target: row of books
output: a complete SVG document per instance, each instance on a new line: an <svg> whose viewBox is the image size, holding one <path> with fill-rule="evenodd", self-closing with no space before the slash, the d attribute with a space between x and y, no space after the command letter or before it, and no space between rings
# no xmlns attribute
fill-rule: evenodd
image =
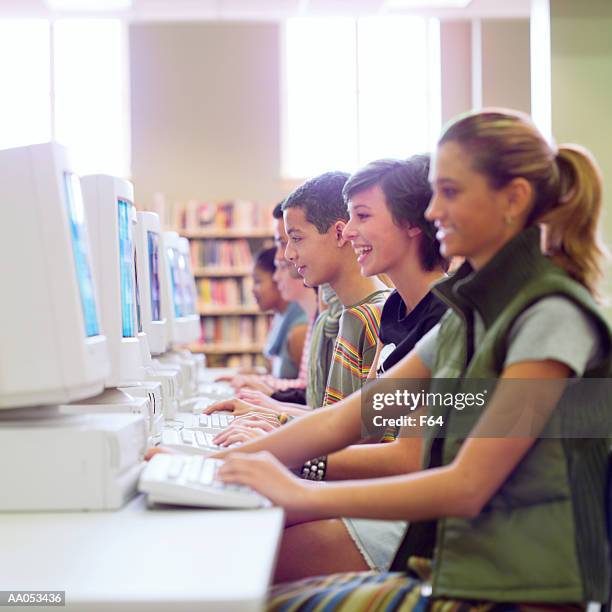
<svg viewBox="0 0 612 612"><path fill-rule="evenodd" d="M187 230L191 231L208 228L223 229L251 229L255 227L261 227L270 228L272 224L272 208L252 201L242 200L215 203L192 200L186 202L175 202L172 206L172 227L182 230Z"/></svg>
<svg viewBox="0 0 612 612"><path fill-rule="evenodd" d="M201 325L202 332L201 341L206 344L264 344L269 330L269 321L268 317L247 317L229 316L227 317L203 317Z"/></svg>
<svg viewBox="0 0 612 612"><path fill-rule="evenodd" d="M194 268L206 266L211 267L248 267L252 266L253 258L247 239L228 240L218 239L201 239L199 240L191 240L190 245L192 264Z"/></svg>
<svg viewBox="0 0 612 612"><path fill-rule="evenodd" d="M253 287L253 279L250 277L245 277L241 279L229 278L220 279L214 278L203 278L198 280L197 285L200 298L200 304L203 306L239 306L256 307L256 302L252 293Z"/></svg>

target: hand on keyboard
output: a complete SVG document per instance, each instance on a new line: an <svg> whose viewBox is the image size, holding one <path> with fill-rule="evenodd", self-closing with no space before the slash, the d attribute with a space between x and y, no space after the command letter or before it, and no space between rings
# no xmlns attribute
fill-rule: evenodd
<svg viewBox="0 0 612 612"><path fill-rule="evenodd" d="M277 412L268 408L259 407L237 398L232 398L232 399L220 401L213 404L204 409L203 414L211 414L218 411L226 411L235 416L240 416L250 412L254 412L273 415L277 415Z"/></svg>
<svg viewBox="0 0 612 612"><path fill-rule="evenodd" d="M145 461L150 461L155 455L160 454L174 454L177 452L169 448L158 446L153 447L149 447L145 453L144 458Z"/></svg>
<svg viewBox="0 0 612 612"><path fill-rule="evenodd" d="M225 447L238 443L242 443L260 436L264 433L275 430L281 425L277 418L258 414L249 413L243 416L235 418L230 426L217 434L213 440L215 444Z"/></svg>
<svg viewBox="0 0 612 612"><path fill-rule="evenodd" d="M274 393L274 389L263 381L261 380L257 380L257 377L253 377L253 379L247 382L239 387L233 386L237 390L246 388L261 392L268 396L270 396Z"/></svg>
<svg viewBox="0 0 612 612"><path fill-rule="evenodd" d="M204 431L215 434L219 433L231 424L235 417L231 413L215 412L217 413L210 414L186 415L182 420L185 428Z"/></svg>
<svg viewBox="0 0 612 612"><path fill-rule="evenodd" d="M185 429L179 431L166 429L162 431L161 446L184 453L193 454L209 455L221 448L213 442L214 434L204 431Z"/></svg>
<svg viewBox="0 0 612 612"><path fill-rule="evenodd" d="M146 465L139 482L139 491L148 494L149 503L159 503L206 507L245 508L252 508L269 505L269 501L248 488L240 485L223 483L217 476L217 472L222 462L214 459L207 459L201 456L183 456L158 454Z"/></svg>
<svg viewBox="0 0 612 612"><path fill-rule="evenodd" d="M226 381L236 390L239 390L243 388L249 388L263 393L269 396L275 391L270 386L263 381L261 376L257 375L241 375L239 374Z"/></svg>
<svg viewBox="0 0 612 612"><path fill-rule="evenodd" d="M319 483L301 479L292 474L284 465L269 452L265 451L251 454L233 452L226 456L218 472L218 478L227 483L245 485L256 491L268 499L274 504L283 507L287 510L288 521L292 523L302 520L315 520L316 516L313 512L316 508L317 491L322 488Z"/></svg>
<svg viewBox="0 0 612 612"><path fill-rule="evenodd" d="M215 437L214 442L221 448L225 448L243 443L264 435L266 432L260 429L240 426L232 426Z"/></svg>
<svg viewBox="0 0 612 612"><path fill-rule="evenodd" d="M282 403L261 392L248 388L244 388L236 393L237 397L252 405L264 408L268 408L277 412L281 412L284 410Z"/></svg>

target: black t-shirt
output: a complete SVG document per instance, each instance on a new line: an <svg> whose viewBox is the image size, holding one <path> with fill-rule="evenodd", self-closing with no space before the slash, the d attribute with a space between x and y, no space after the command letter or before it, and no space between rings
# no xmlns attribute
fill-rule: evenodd
<svg viewBox="0 0 612 612"><path fill-rule="evenodd" d="M381 355L382 364L379 369L379 373L388 370L412 350L417 342L432 328L439 322L447 307L430 291L415 307L410 313L406 313L406 307L398 292L394 291L387 300L384 306L381 317L380 338L384 345L396 345L390 354L387 348ZM406 571L407 557L414 555L431 558L433 553L431 543L435 541L436 521L412 522L399 547L389 571Z"/></svg>
<svg viewBox="0 0 612 612"><path fill-rule="evenodd" d="M379 336L381 341L385 346L381 355L381 363L377 373L382 373L388 370L398 362L413 349L416 343L432 328L438 323L447 308L431 291L407 314L406 306L398 292L394 290L386 301L383 308Z"/></svg>

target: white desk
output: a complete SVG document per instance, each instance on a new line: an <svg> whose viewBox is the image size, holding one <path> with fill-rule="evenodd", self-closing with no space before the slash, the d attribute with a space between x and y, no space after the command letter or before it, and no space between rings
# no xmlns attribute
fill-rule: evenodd
<svg viewBox="0 0 612 612"><path fill-rule="evenodd" d="M119 512L0 514L0 590L66 590L66 609L82 612L135 611L248 611L261 609L272 573L283 524L283 511L277 508L251 511L218 511L183 509L146 509L143 496L139 496ZM31 607L25 609L38 610L63 609Z"/></svg>

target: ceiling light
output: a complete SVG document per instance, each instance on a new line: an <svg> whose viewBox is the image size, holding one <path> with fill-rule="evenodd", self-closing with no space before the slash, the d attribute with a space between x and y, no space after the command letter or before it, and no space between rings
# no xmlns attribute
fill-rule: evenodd
<svg viewBox="0 0 612 612"><path fill-rule="evenodd" d="M86 12L115 11L123 11L131 8L132 0L45 0L47 5L51 10L58 11L82 11Z"/></svg>
<svg viewBox="0 0 612 612"><path fill-rule="evenodd" d="M433 9L456 8L465 8L470 4L471 0L386 0L384 4L385 8L392 9Z"/></svg>

